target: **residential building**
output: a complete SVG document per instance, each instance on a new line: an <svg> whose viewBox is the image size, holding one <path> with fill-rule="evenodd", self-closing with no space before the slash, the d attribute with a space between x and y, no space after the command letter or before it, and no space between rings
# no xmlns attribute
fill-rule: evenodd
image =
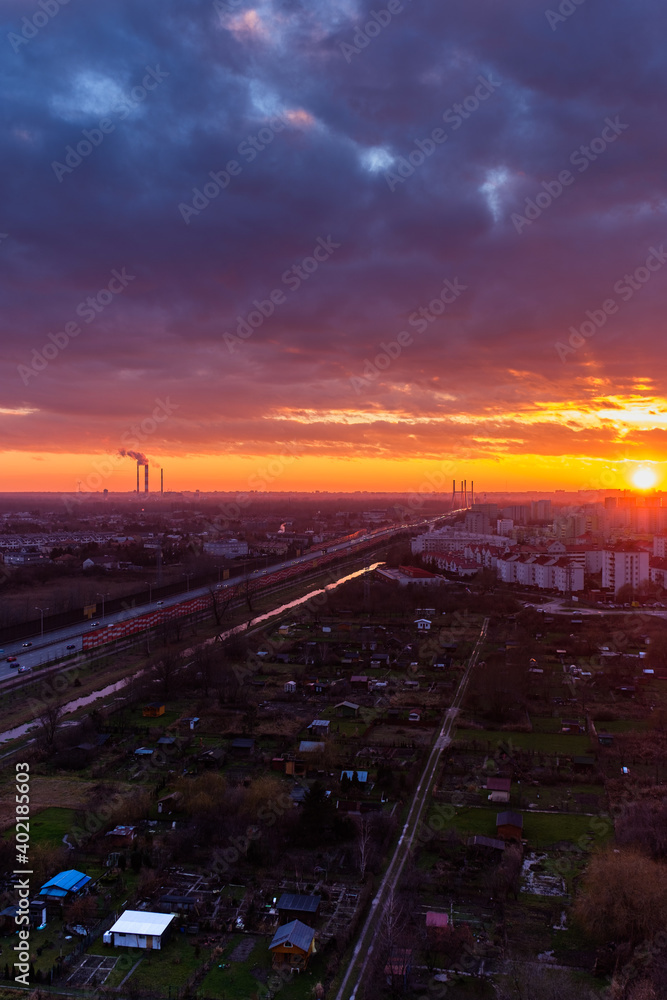
<svg viewBox="0 0 667 1000"><path fill-rule="evenodd" d="M642 550L633 550L625 548L617 548L613 549L605 549L603 553L602 578L602 588L611 590L615 593L627 583L636 589L640 583L649 580L649 552Z"/></svg>

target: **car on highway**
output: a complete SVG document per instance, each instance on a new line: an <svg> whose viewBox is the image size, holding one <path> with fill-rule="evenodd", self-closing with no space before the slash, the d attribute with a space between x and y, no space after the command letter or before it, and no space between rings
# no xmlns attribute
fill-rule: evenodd
<svg viewBox="0 0 667 1000"><path fill-rule="evenodd" d="M32 642L25 642L22 644L23 648L28 648L32 646Z"/></svg>
<svg viewBox="0 0 667 1000"><path fill-rule="evenodd" d="M99 622L92 622L91 624L91 628L94 628L99 626Z"/></svg>
<svg viewBox="0 0 667 1000"><path fill-rule="evenodd" d="M19 663L15 661L16 662L11 662L10 665L11 668L19 668L20 666L20 664Z"/></svg>
<svg viewBox="0 0 667 1000"><path fill-rule="evenodd" d="M157 601L156 604L159 605L163 605L164 602L162 601Z"/></svg>
<svg viewBox="0 0 667 1000"><path fill-rule="evenodd" d="M30 672L32 671L32 667L27 665L22 665L24 666L19 666L18 671L21 672Z"/></svg>
<svg viewBox="0 0 667 1000"><path fill-rule="evenodd" d="M72 650L76 649L76 645L74 644L68 644L66 647L67 650Z"/></svg>
<svg viewBox="0 0 667 1000"><path fill-rule="evenodd" d="M12 663L16 662L17 658L16 656L8 656L7 658L7 662Z"/></svg>

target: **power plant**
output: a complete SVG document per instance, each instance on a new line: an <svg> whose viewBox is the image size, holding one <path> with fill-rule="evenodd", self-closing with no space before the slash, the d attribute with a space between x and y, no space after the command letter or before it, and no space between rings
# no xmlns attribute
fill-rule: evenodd
<svg viewBox="0 0 667 1000"><path fill-rule="evenodd" d="M144 492L149 493L149 467L147 462L142 462L138 459L137 464L137 478L136 491L138 495L140 492L140 469L143 464L144 470Z"/></svg>

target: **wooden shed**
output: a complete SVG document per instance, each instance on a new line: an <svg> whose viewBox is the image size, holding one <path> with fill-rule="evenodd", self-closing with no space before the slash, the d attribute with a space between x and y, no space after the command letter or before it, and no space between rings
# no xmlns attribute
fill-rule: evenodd
<svg viewBox="0 0 667 1000"><path fill-rule="evenodd" d="M151 702L143 707L142 712L143 717L159 717L165 714L165 706L163 702Z"/></svg>
<svg viewBox="0 0 667 1000"><path fill-rule="evenodd" d="M285 969L301 971L306 970L310 956L314 950L314 943L315 931L297 919L278 928L269 946L272 957L273 968L277 970Z"/></svg>
<svg viewBox="0 0 667 1000"><path fill-rule="evenodd" d="M520 843L522 839L523 821L523 816L519 813L511 811L497 813L496 822L497 836L506 841L515 841Z"/></svg>

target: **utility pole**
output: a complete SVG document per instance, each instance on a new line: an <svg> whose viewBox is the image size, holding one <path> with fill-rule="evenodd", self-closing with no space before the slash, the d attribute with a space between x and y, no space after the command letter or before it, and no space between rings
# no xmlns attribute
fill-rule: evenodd
<svg viewBox="0 0 667 1000"><path fill-rule="evenodd" d="M43 639L44 633L44 612L49 610L48 607L43 609L35 606L35 610L40 611L41 617L41 636Z"/></svg>

